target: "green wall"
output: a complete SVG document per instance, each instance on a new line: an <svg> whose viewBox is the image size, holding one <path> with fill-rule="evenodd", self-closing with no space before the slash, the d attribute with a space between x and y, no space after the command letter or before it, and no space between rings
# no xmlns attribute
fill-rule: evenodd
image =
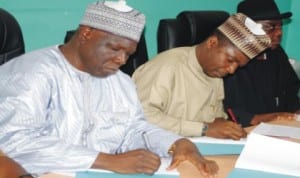
<svg viewBox="0 0 300 178"><path fill-rule="evenodd" d="M74 29L76 28L81 18L88 3L96 1L94 0L53 0L49 1L41 0L0 0L0 7L4 8L11 12L17 19L21 25L24 35L26 47L26 51L29 51L40 48L63 42L63 39L67 30ZM156 29L160 18L174 18L181 10L225 10L231 13L235 13L236 6L240 0L127 0L128 4L142 11L147 16L146 31L146 38L149 57L153 57L156 53L157 49L156 40ZM297 47L296 42L299 41L300 36L297 32L297 29L299 29L300 13L296 14L300 7L300 0L276 0L282 11L288 11L290 10L294 12L293 21L288 25L284 27L285 35L282 44L289 54L290 53L293 58L300 60L300 54L296 53Z"/></svg>
<svg viewBox="0 0 300 178"><path fill-rule="evenodd" d="M300 1L298 0L293 0L290 8L293 13L292 19L292 23L289 24L288 33L286 40L287 41L285 44L285 48L290 58L295 59L299 62L300 62L300 49L299 45L300 39Z"/></svg>

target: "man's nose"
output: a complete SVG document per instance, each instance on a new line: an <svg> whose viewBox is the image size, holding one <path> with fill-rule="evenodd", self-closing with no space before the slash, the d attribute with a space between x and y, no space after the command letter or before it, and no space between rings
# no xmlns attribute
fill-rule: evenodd
<svg viewBox="0 0 300 178"><path fill-rule="evenodd" d="M281 37L283 33L282 28L277 29L275 32L274 32L276 36L281 38Z"/></svg>
<svg viewBox="0 0 300 178"><path fill-rule="evenodd" d="M231 74L235 73L236 69L237 71L238 65L237 63L232 63L228 68L228 73Z"/></svg>
<svg viewBox="0 0 300 178"><path fill-rule="evenodd" d="M118 54L116 62L120 65L124 65L125 64L127 60L126 55L124 52L120 52L122 53Z"/></svg>

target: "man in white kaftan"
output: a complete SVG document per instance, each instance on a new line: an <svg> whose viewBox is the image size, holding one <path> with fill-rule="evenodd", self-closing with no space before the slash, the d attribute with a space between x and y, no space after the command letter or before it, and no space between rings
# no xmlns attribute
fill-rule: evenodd
<svg viewBox="0 0 300 178"><path fill-rule="evenodd" d="M150 124L145 121L141 106L136 94L135 86L129 76L120 71L105 78L96 77L75 68L67 61L62 53L58 50L58 46L52 47L29 53L15 59L0 68L0 145L2 150L22 164L28 171L43 172L63 169L74 170L90 167L99 152L114 153L119 153L138 148L145 148L145 143L142 136L142 132L146 131L152 149L161 156L167 156L167 151L171 144L180 137L162 130Z"/></svg>

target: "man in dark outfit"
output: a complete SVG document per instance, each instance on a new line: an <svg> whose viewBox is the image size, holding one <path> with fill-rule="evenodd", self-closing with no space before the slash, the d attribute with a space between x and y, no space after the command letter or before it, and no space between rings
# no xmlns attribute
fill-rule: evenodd
<svg viewBox="0 0 300 178"><path fill-rule="evenodd" d="M261 23L264 29L270 37L272 41L272 47L260 55L249 62L245 67L241 68L233 75L224 78L225 97L224 106L227 111L231 110L233 112L230 115L236 118L239 123L244 127L259 124L259 123L278 119L295 119L295 112L300 109L298 93L300 83L298 78L288 59L287 55L280 45L282 34L282 20L292 16L291 12L281 13L273 0L244 0L239 3L237 11L247 15L257 22Z"/></svg>

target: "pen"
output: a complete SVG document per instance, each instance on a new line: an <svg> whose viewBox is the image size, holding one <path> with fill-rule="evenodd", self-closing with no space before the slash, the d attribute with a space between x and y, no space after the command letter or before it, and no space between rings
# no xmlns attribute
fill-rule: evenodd
<svg viewBox="0 0 300 178"><path fill-rule="evenodd" d="M142 134L143 139L147 150L150 150L150 143L146 134L147 134L145 130Z"/></svg>
<svg viewBox="0 0 300 178"><path fill-rule="evenodd" d="M230 118L231 118L233 122L238 123L236 118L231 108L228 108L227 111L230 116Z"/></svg>

